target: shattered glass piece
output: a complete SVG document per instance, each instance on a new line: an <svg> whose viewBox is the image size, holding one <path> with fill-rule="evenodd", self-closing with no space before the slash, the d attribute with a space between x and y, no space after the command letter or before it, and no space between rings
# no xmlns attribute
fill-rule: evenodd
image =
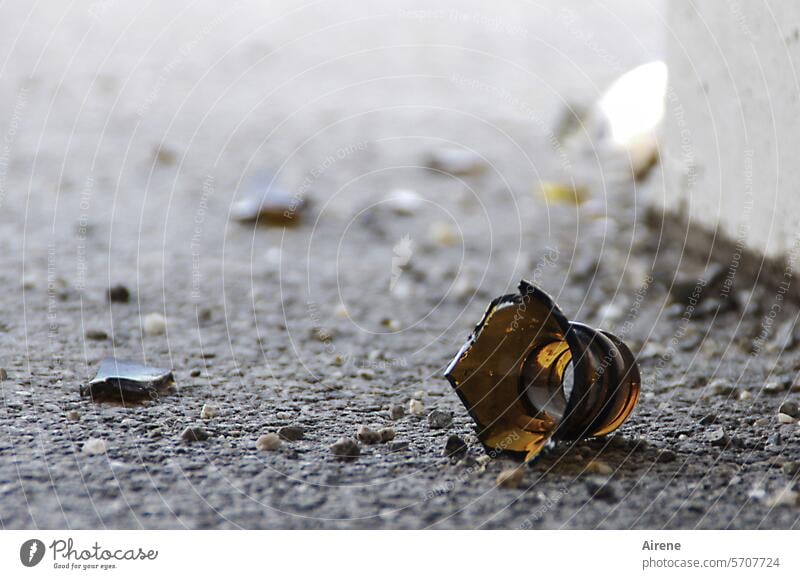
<svg viewBox="0 0 800 579"><path fill-rule="evenodd" d="M553 182L541 182L538 193L541 198L548 202L580 206L588 200L589 194L588 190L584 187L576 186L568 184Z"/></svg>
<svg viewBox="0 0 800 579"><path fill-rule="evenodd" d="M80 391L81 396L90 397L95 400L130 402L156 399L169 388L174 381L172 370L151 367L128 361L109 357L102 361L96 375L88 384L81 386Z"/></svg>
<svg viewBox="0 0 800 579"><path fill-rule="evenodd" d="M571 440L608 434L618 428L631 414L638 399L641 380L634 356L623 342L613 335L567 319L549 295L524 280L519 285L519 294L504 295L493 301L467 341L448 366L445 375L475 421L479 438L487 447L513 453L521 453L526 461L534 459L551 440Z"/></svg>
<svg viewBox="0 0 800 579"><path fill-rule="evenodd" d="M274 178L270 175L261 175L251 180L239 199L231 206L231 217L235 220L241 222L260 222L276 224L290 224L298 222L308 205L308 201L302 194L290 192L274 185Z"/></svg>
<svg viewBox="0 0 800 579"><path fill-rule="evenodd" d="M450 148L444 148L431 153L427 162L427 167L431 169L452 175L475 175L481 173L486 170L487 164L484 158L476 152L464 149Z"/></svg>

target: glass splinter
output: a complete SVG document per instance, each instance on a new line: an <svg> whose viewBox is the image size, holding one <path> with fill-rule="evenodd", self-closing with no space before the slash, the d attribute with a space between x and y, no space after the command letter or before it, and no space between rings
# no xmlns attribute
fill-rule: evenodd
<svg viewBox="0 0 800 579"><path fill-rule="evenodd" d="M536 457L549 440L571 440L608 434L616 429L630 416L637 402L641 382L638 367L628 347L614 335L567 319L549 295L524 280L519 285L520 292L499 297L492 302L466 343L448 366L445 375L476 422L479 437L486 446L502 451L521 453L527 462Z"/></svg>
<svg viewBox="0 0 800 579"><path fill-rule="evenodd" d="M119 360L115 358L106 358L101 363L96 375L88 384L80 388L80 396L89 397L95 400L129 402L156 399L174 382L172 371L143 365L131 361Z"/></svg>
<svg viewBox="0 0 800 579"><path fill-rule="evenodd" d="M294 194L275 186L273 176L264 174L258 176L251 180L241 197L231 208L231 216L234 220L242 222L258 222L288 224L298 221L307 204L306 198L299 194Z"/></svg>

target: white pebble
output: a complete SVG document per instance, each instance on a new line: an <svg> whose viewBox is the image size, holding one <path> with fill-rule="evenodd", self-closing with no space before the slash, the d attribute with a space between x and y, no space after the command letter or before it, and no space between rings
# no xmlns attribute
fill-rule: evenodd
<svg viewBox="0 0 800 579"><path fill-rule="evenodd" d="M413 190L405 189L400 189L391 192L387 197L386 201L389 207L397 214L410 216L415 214L421 207L424 201L422 197Z"/></svg>
<svg viewBox="0 0 800 579"><path fill-rule="evenodd" d="M166 319L161 313L151 313L144 317L144 321L143 328L146 335L152 335L152 336L164 334L166 331L167 324Z"/></svg>
<svg viewBox="0 0 800 579"><path fill-rule="evenodd" d="M100 438L90 438L84 443L82 451L86 454L96 455L105 454L107 450L107 446L105 440Z"/></svg>
<svg viewBox="0 0 800 579"><path fill-rule="evenodd" d="M204 404L201 410L201 419L210 419L216 417L218 413L218 411L216 407L208 404Z"/></svg>
<svg viewBox="0 0 800 579"><path fill-rule="evenodd" d="M268 433L270 434L263 435L258 438L256 442L256 449L263 451L273 451L278 449L281 444L281 440L278 434L274 433Z"/></svg>
<svg viewBox="0 0 800 579"><path fill-rule="evenodd" d="M785 424L793 424L797 422L797 420L793 417L787 414L781 413L778 414L778 419L780 423Z"/></svg>
<svg viewBox="0 0 800 579"><path fill-rule="evenodd" d="M409 403L409 412L414 415L419 416L424 415L424 406L422 402L416 399L411 399Z"/></svg>
<svg viewBox="0 0 800 579"><path fill-rule="evenodd" d="M447 222L438 221L431 224L429 230L430 239L438 245L448 247L455 246L459 240L458 232Z"/></svg>

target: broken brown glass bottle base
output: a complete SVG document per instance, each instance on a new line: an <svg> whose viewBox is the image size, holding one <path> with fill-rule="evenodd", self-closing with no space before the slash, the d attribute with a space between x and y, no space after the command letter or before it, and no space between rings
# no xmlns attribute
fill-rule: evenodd
<svg viewBox="0 0 800 579"><path fill-rule="evenodd" d="M614 335L567 319L549 295L526 281L521 281L518 294L503 295L492 302L466 343L448 366L445 375L476 422L478 437L488 447L501 451L521 454L527 462L536 457L550 440L572 440L608 434L618 428L632 413L640 392L640 374L634 357L628 347Z"/></svg>
<svg viewBox="0 0 800 579"><path fill-rule="evenodd" d="M89 397L96 401L135 402L158 399L162 394L168 391L174 381L173 375L171 370L156 368L142 365L131 361L119 360L115 358L106 358L101 363L96 375L88 384L80 387L80 396Z"/></svg>

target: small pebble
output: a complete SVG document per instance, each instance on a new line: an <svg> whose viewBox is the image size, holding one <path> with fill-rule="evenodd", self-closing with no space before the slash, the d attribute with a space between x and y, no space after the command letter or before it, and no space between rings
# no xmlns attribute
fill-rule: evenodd
<svg viewBox="0 0 800 579"><path fill-rule="evenodd" d="M99 438L90 438L84 444L82 449L85 454L98 455L107 453L107 449L106 440Z"/></svg>
<svg viewBox="0 0 800 579"><path fill-rule="evenodd" d="M389 407L388 411L389 417L393 420L398 420L404 417L406 414L405 408L401 405L397 404L394 404Z"/></svg>
<svg viewBox="0 0 800 579"><path fill-rule="evenodd" d="M259 437L256 441L255 445L258 450L263 451L273 451L278 449L281 445L281 439L277 433L269 433Z"/></svg>
<svg viewBox="0 0 800 579"><path fill-rule="evenodd" d="M459 240L458 232L447 222L438 221L432 223L429 228L429 235L431 240L439 246L448 247L455 246Z"/></svg>
<svg viewBox="0 0 800 579"><path fill-rule="evenodd" d="M585 469L587 473L600 475L609 476L613 474L614 470L611 466L606 463L602 461L596 460L590 460L587 464Z"/></svg>
<svg viewBox="0 0 800 579"><path fill-rule="evenodd" d="M85 335L87 339L100 341L108 339L108 335L105 331L97 329L90 329L86 331Z"/></svg>
<svg viewBox="0 0 800 579"><path fill-rule="evenodd" d="M211 419L217 416L218 412L216 407L208 404L204 404L201 410L200 417L206 420Z"/></svg>
<svg viewBox="0 0 800 579"><path fill-rule="evenodd" d="M458 458L464 455L468 449L467 445L458 435L452 435L447 438L444 450L444 455L448 457L454 457Z"/></svg>
<svg viewBox="0 0 800 579"><path fill-rule="evenodd" d="M453 422L452 413L438 410L433 410L428 415L428 422L430 427L436 429L448 428Z"/></svg>
<svg viewBox="0 0 800 579"><path fill-rule="evenodd" d="M391 192L387 197L386 202L390 209L399 215L411 216L418 212L425 200L415 191L407 189L400 189Z"/></svg>
<svg viewBox="0 0 800 579"><path fill-rule="evenodd" d="M181 434L181 439L186 442L191 442L204 441L209 438L209 433L199 426L190 426L185 429Z"/></svg>
<svg viewBox="0 0 800 579"><path fill-rule="evenodd" d="M72 421L76 421L80 420L81 416L79 412L76 410L70 410L72 411L68 411L66 415L68 420Z"/></svg>
<svg viewBox="0 0 800 579"><path fill-rule="evenodd" d="M370 445L380 443L382 440L381 434L377 431L370 428L362 425L357 432L357 439L362 443Z"/></svg>
<svg viewBox="0 0 800 579"><path fill-rule="evenodd" d="M299 426L292 425L288 426L285 426L278 429L277 433L280 438L286 441L292 442L300 440L304 438L305 431L303 427Z"/></svg>
<svg viewBox="0 0 800 579"><path fill-rule="evenodd" d="M145 316L143 324L143 328L146 335L150 335L152 336L164 334L166 330L167 324L165 317L159 313L151 313Z"/></svg>
<svg viewBox="0 0 800 579"><path fill-rule="evenodd" d="M424 413L424 406L422 402L416 399L411 399L409 403L409 412L413 415L418 416L422 416Z"/></svg>
<svg viewBox="0 0 800 579"><path fill-rule="evenodd" d="M749 400L753 398L753 396L751 392L747 390L743 390L739 393L738 397L740 401L744 401Z"/></svg>
<svg viewBox="0 0 800 579"><path fill-rule="evenodd" d="M783 424L793 424L797 422L797 419L792 416L783 413L779 413L778 416L778 421Z"/></svg>
<svg viewBox="0 0 800 579"><path fill-rule="evenodd" d="M342 438L332 445L331 445L330 449L334 455L341 459L354 459L360 455L360 448L358 444L355 440L347 438Z"/></svg>
<svg viewBox="0 0 800 579"><path fill-rule="evenodd" d="M770 394L777 394L781 393L785 391L785 387L781 382L773 381L766 384L763 389L765 393Z"/></svg>
<svg viewBox="0 0 800 579"><path fill-rule="evenodd" d="M729 441L729 439L722 427L718 427L705 432L705 440L713 446L725 446Z"/></svg>
<svg viewBox="0 0 800 579"><path fill-rule="evenodd" d="M386 427L379 430L379 433L381 438L381 442L385 443L393 440L396 436L396 432L394 428Z"/></svg>
<svg viewBox="0 0 800 579"><path fill-rule="evenodd" d="M504 488L514 489L519 487L523 479L524 473L521 467L516 467L518 468L506 469L499 473L496 480L497 486Z"/></svg>
<svg viewBox="0 0 800 579"><path fill-rule="evenodd" d="M782 472L787 476L794 477L800 470L800 463L792 461L788 461L782 464Z"/></svg>
<svg viewBox="0 0 800 579"><path fill-rule="evenodd" d="M787 485L786 487L777 491L767 498L766 502L769 507L780 507L785 506L792 507L800 505L800 493Z"/></svg>
<svg viewBox="0 0 800 579"><path fill-rule="evenodd" d="M779 409L779 413L787 415L794 418L800 418L800 410L796 403L787 401L782 404Z"/></svg>
<svg viewBox="0 0 800 579"><path fill-rule="evenodd" d="M120 303L127 303L130 298L130 293L127 287L123 285L115 285L107 290L107 299L109 302Z"/></svg>
<svg viewBox="0 0 800 579"><path fill-rule="evenodd" d="M3 381L8 379L8 375L6 370L4 368L0 368L0 381Z"/></svg>
<svg viewBox="0 0 800 579"><path fill-rule="evenodd" d="M409 448L409 443L406 441L394 441L389 445L390 451L398 451L405 450Z"/></svg>
<svg viewBox="0 0 800 579"><path fill-rule="evenodd" d="M719 378L712 381L708 386L711 392L712 392L716 395L723 396L728 396L732 394L735 390L734 385L728 380L723 378Z"/></svg>

